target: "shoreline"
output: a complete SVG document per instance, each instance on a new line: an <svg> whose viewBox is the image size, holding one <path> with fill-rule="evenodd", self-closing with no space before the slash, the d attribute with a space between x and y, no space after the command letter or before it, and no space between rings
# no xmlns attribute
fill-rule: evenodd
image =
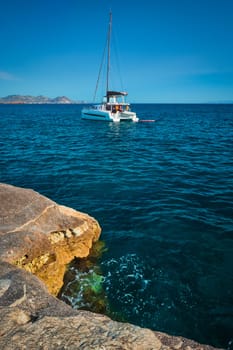
<svg viewBox="0 0 233 350"><path fill-rule="evenodd" d="M1 242L0 259L0 305L2 317L0 323L3 334L0 338L1 348L14 349L4 345L17 343L18 348L30 347L31 342L52 349L66 348L93 349L158 349L200 349L211 350L215 348L208 345L201 345L191 340L180 337L170 336L164 333L154 331L129 324L113 321L106 316L85 311L76 311L50 294L55 292L49 283L55 281L53 272L60 269L53 263L57 260L61 266L65 267L72 257L79 255L87 256L94 241L98 241L101 230L99 224L92 218L87 215L59 205L32 190L24 189L0 183L0 198L2 206L0 218L0 238ZM36 268L36 263L39 263L40 268L46 267L47 280L43 278L44 283L32 274ZM66 240L68 244L61 244L64 240ZM50 292L46 289L45 285L49 288Z"/></svg>

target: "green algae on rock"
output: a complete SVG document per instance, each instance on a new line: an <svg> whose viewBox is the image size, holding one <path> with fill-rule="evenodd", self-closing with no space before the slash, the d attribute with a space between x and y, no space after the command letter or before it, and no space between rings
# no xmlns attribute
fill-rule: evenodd
<svg viewBox="0 0 233 350"><path fill-rule="evenodd" d="M92 248L88 257L84 258L76 258L70 263L67 271L64 277L64 284L58 295L58 297L76 309L81 309L101 313L108 314L109 310L109 307L107 299L103 286L104 278L102 274L100 266L98 262L101 256L106 249L104 241L98 241L94 243Z"/></svg>

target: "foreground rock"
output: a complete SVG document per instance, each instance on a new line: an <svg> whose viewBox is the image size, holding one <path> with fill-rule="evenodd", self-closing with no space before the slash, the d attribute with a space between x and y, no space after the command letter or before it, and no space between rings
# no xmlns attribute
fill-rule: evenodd
<svg viewBox="0 0 233 350"><path fill-rule="evenodd" d="M63 278L66 266L75 257L84 257L88 256L92 243L98 240L101 230L98 222L86 214L79 212L67 207L58 205L54 202L32 190L19 188L4 184L0 184L0 260L9 262L25 269L39 276L46 284L52 294L56 295L60 289L63 283Z"/></svg>
<svg viewBox="0 0 233 350"><path fill-rule="evenodd" d="M138 327L125 323L115 322L105 316L84 311L75 311L70 307L49 294L44 283L30 272L44 271L44 280L51 291L57 290L52 281L55 275L45 278L46 270L48 275L78 254L85 257L88 253L92 242L98 239L100 232L99 224L87 215L75 211L65 207L59 206L55 203L33 191L16 188L12 186L1 184L0 189L0 336L0 349L77 349L86 350L129 349L136 350L143 349L147 350L166 349L201 349L212 350L211 346L203 346L190 340L179 337L172 337L165 334ZM19 268L15 265L26 268L29 272Z"/></svg>
<svg viewBox="0 0 233 350"><path fill-rule="evenodd" d="M54 297L48 294L44 285L34 276L26 271L17 268L7 263L1 262L0 267L0 349L82 349L88 350L93 349L97 350L112 349L130 349L135 350L143 349L147 350L158 349L183 349L187 350L194 349L214 349L208 346L202 346L192 341L177 337L171 337L167 335L138 327L128 324L115 322L104 316L84 311L76 311Z"/></svg>

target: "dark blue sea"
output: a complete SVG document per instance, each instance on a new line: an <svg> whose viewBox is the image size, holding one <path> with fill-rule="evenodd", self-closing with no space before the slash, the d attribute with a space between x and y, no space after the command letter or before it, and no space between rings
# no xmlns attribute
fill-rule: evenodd
<svg viewBox="0 0 233 350"><path fill-rule="evenodd" d="M31 188L61 204L86 212L95 217L102 227L102 239L106 244L106 250L100 261L103 277L103 286L111 307L126 321L145 327L191 338L200 342L231 349L233 338L233 105L135 104L134 108L140 119L156 119L155 123L122 123L118 124L80 120L81 105L0 105L0 181L22 187Z"/></svg>

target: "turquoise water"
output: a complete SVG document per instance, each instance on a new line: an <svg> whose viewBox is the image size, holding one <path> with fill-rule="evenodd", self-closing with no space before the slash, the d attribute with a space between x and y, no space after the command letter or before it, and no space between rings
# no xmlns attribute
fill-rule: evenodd
<svg viewBox="0 0 233 350"><path fill-rule="evenodd" d="M0 106L0 181L23 187L32 188L60 203L88 213L96 218L103 228L102 239L106 241L107 249L100 262L103 278L103 285L111 307L127 321L146 327L188 337L204 343L227 347L233 336L233 105L138 105L133 106L141 119L156 119L156 123L116 124L80 120L80 105Z"/></svg>

